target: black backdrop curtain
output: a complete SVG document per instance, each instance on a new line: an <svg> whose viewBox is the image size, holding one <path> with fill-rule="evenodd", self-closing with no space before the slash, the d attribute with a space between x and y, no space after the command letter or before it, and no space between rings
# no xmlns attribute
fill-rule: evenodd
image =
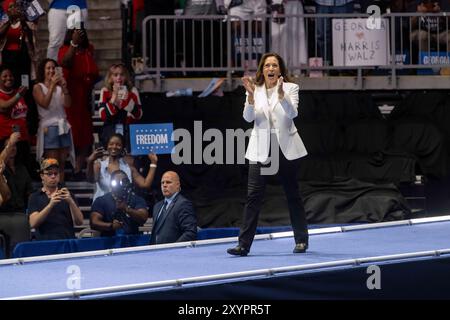
<svg viewBox="0 0 450 320"><path fill-rule="evenodd" d="M416 174L424 174L428 179L428 205L437 208L449 207L450 190L448 181L450 128L450 97L445 93L407 93L401 104L388 116L381 114L369 93L361 92L344 93L340 92L302 92L300 96L299 115L294 121L310 154L301 161L299 178L310 222L324 222L379 221L403 218L409 214L409 210L396 185L414 181ZM246 193L247 165L215 164L182 164L175 167L171 161L170 155L161 155L153 188L158 192L161 175L167 170L176 170L180 175L184 193L194 201L201 227L239 226ZM219 129L225 138L225 129L249 129L253 126L242 119L245 92L241 88L222 97L213 96L204 98L188 97L167 98L159 94L143 94L144 116L140 123L174 122L174 129L183 128L194 134L194 121L201 121L202 133L211 128ZM260 223L264 225L289 224L285 198L275 176L270 182ZM339 193L339 186L346 186L343 197L328 205L323 205ZM360 188L367 188L366 197L354 197ZM338 203L349 197L354 200L351 204L342 205ZM328 192L314 193L314 188L322 189L328 185ZM362 211L362 200L371 208ZM364 216L355 216L355 212L364 211ZM202 150L212 142L207 141L202 144Z"/></svg>

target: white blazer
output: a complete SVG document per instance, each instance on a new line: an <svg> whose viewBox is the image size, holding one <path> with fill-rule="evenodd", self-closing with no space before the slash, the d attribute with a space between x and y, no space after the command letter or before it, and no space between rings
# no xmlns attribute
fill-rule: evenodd
<svg viewBox="0 0 450 320"><path fill-rule="evenodd" d="M251 134L245 157L251 161L265 162L268 158L270 147L270 122L269 117L272 118L273 127L278 143L286 159L291 160L297 159L307 155L305 146L294 124L293 119L298 116L299 86L293 83L283 83L284 95L284 99L280 101L278 97L277 87L269 102L264 84L260 86L256 86L254 94L254 106L248 103L248 92L243 113L243 118L248 122L254 122L254 127Z"/></svg>

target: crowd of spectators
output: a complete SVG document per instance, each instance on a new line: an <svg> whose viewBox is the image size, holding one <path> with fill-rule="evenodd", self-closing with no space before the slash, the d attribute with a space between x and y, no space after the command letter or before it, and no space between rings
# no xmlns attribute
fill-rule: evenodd
<svg viewBox="0 0 450 320"><path fill-rule="evenodd" d="M273 0L176 0L160 2L152 1L148 4L137 0L132 2L134 10L133 23L139 35L141 27L142 17L155 14L174 15L230 15L232 20L231 49L231 59L233 66L255 69L255 63L265 51L278 52L284 56L288 65L300 69L308 64L315 65L319 59L323 66L334 66L333 58L332 23L329 17L279 17L280 14L298 15L305 13L326 14L375 13L370 6L375 5L379 8L379 13L436 13L449 11L450 3L445 0ZM193 44L188 32L184 39L178 38L170 27L170 20L161 31L160 39L167 39L166 44L160 54L160 63L162 67L222 67L227 65L228 60L221 57L217 48L217 39L225 36L218 31L210 38L208 31L209 25L199 21L198 32L204 33L204 39ZM408 55L410 63L418 63L419 52L450 51L447 34L449 25L446 17L423 17L419 19L406 16L395 18L396 40L395 48L396 54ZM155 67L155 52L147 52L151 67ZM252 41L251 47L246 47L244 62L241 58L245 43ZM133 53L136 57L141 55L140 45L136 45ZM268 14L264 28L260 16ZM194 59L189 55L194 51L198 57ZM209 57L211 51L217 53L213 58ZM136 42L141 42L141 36L137 36ZM171 47L170 43L176 43L175 48ZM247 21L252 21L251 29ZM244 40L240 34L244 30ZM253 54L247 54L248 50L252 50ZM250 34L246 35L252 29L251 41ZM183 19L183 27L187 27ZM201 46L205 46L202 52Z"/></svg>
<svg viewBox="0 0 450 320"><path fill-rule="evenodd" d="M30 240L32 229L35 240L71 239L75 237L75 226L82 224L84 217L74 193L66 187L66 181L80 181L87 180L95 183L96 189L92 205L91 228L100 231L101 235L136 234L152 213L147 202L135 193L133 188L150 190L157 166L158 157L152 153L148 154L149 169L146 176L142 176L129 152L129 126L144 115L139 93L125 64L114 64L108 68L98 102L100 117L105 123L100 134L100 142L94 146L94 133L92 119L92 93L94 86L102 80L94 54L95 50L88 37L87 22L88 13L86 0L51 0L47 16L48 20L49 42L45 57L38 59L36 47L36 30L39 16L31 20L26 11L32 1L10 0L1 2L0 17L0 189L0 233L5 241L4 245L6 256L10 256L15 245L19 242ZM167 219L165 239L178 239L170 232L180 229L178 219ZM196 236L196 223L194 211L190 211L191 218L190 233L186 240L194 240ZM36 145L36 159L31 158L32 145ZM73 171L67 175L66 162L71 164ZM68 16L73 5L81 9ZM164 9L166 1L161 1L160 10ZM157 1L152 1L152 11L155 7ZM42 186L32 190L40 182Z"/></svg>
<svg viewBox="0 0 450 320"><path fill-rule="evenodd" d="M36 229L36 239L63 239L75 237L74 226L83 223L83 217L74 194L64 186L67 180L87 180L95 183L96 188L92 206L91 227L103 235L132 234L153 214L156 221L152 243L160 243L196 239L196 217L191 203L180 195L180 179L175 172L166 173L161 180L161 191L166 200L149 209L147 203L132 191L128 191L124 199L123 191L135 188L149 189L154 182L158 159L155 154L148 154L149 170L144 177L134 165L134 160L129 154L129 125L141 119L144 113L138 89L134 86L130 72L125 63L110 65L105 76L99 99L99 113L104 124L100 137L100 144L94 147L91 99L93 87L102 79L94 55L95 49L89 39L87 25L88 12L86 0L51 0L48 16L49 42L45 58L39 60L36 44L37 19L30 20L24 9L31 1L9 0L0 2L0 144L2 151L0 158L0 232L7 233L9 250L29 232L29 228ZM315 13L350 13L359 7L362 13L372 4L380 5L383 11L433 13L448 10L449 1L412 0L380 1L358 0L316 0L307 2L295 0L165 0L143 1L133 0L133 28L138 32L143 16L173 14L179 9L185 15L231 15L247 20L253 16L268 13L304 13L306 4L315 6ZM311 51L304 19L286 21L273 15L271 44L291 63L306 64ZM442 17L430 18L412 18L410 38L420 47L430 50L433 43L449 49L448 23ZM331 32L329 18L320 18L316 20L317 32L317 55L328 61L331 57ZM79 16L68 24L67 9L74 5L80 8ZM33 177L43 183L42 187L33 193L32 184ZM182 205L180 210L169 219L165 218L169 210L177 210L177 203ZM65 167L68 159L74 172L67 177ZM36 143L36 159L30 158L31 148ZM17 223L6 223L6 216L11 222L11 214L16 215ZM293 52L283 52L288 42L292 44ZM258 21L253 28L258 33L263 29ZM22 232L10 232L20 224ZM236 24L232 27L238 30L243 26ZM169 225L162 226L164 219Z"/></svg>

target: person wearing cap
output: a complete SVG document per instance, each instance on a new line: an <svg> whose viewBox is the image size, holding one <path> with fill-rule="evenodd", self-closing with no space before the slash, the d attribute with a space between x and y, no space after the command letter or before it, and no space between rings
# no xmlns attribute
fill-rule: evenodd
<svg viewBox="0 0 450 320"><path fill-rule="evenodd" d="M36 229L36 238L39 240L50 240L75 238L74 224L80 226L83 222L83 215L73 194L66 188L59 188L60 171L58 161L53 158L46 158L41 162L40 173L43 187L30 196L28 204L30 227Z"/></svg>

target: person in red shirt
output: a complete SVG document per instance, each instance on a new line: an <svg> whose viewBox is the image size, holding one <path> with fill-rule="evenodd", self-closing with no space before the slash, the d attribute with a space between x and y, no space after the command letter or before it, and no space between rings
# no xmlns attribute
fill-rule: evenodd
<svg viewBox="0 0 450 320"><path fill-rule="evenodd" d="M32 64L36 67L36 65L35 34L37 27L37 22L30 22L26 21L22 8L14 1L6 1L3 5L4 12L6 12L8 17L7 21L1 21L0 26L0 37L1 63L9 66L15 77L17 79L22 75L28 75L31 79L35 79L34 74L31 74Z"/></svg>
<svg viewBox="0 0 450 320"><path fill-rule="evenodd" d="M101 119L105 122L101 136L101 142L105 147L110 136L115 133L124 134L126 146L129 146L128 125L133 123L142 118L143 112L138 90L133 86L129 72L124 64L113 64L110 68L105 78L105 86L101 89L99 105L99 111Z"/></svg>
<svg viewBox="0 0 450 320"><path fill-rule="evenodd" d="M11 70L4 65L0 67L0 145L3 145L4 141L9 138L13 131L21 133L21 140L17 144L17 161L25 165L30 172L32 170L31 165L27 159L29 159L30 148L29 143L29 136L26 118L27 117L28 107L24 99L24 96L28 89L28 88L22 86L16 89L14 88L15 79Z"/></svg>
<svg viewBox="0 0 450 320"><path fill-rule="evenodd" d="M89 42L86 31L83 27L82 29L69 29L66 34L64 45L59 49L58 58L59 64L63 66L64 76L67 82L68 89L72 98L72 107L66 110L68 120L72 127L72 132L76 155L76 164L74 170L73 180L83 180L84 178L81 170L86 162L86 159L92 151L92 146L94 141L93 135L91 96L94 86L99 77L99 71L96 63L94 59L94 47Z"/></svg>
<svg viewBox="0 0 450 320"><path fill-rule="evenodd" d="M133 13L133 17L132 26L134 31L139 30L140 30L140 25L142 22L143 18L139 16L146 14L144 12L145 7L144 0L133 0L132 3Z"/></svg>

